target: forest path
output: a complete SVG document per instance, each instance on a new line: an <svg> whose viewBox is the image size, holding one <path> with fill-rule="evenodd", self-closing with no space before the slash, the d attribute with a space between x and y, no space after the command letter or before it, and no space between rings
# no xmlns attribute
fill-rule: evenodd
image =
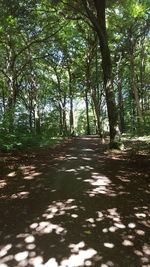
<svg viewBox="0 0 150 267"><path fill-rule="evenodd" d="M141 164L141 159L138 165L132 163L124 153L109 153L105 152L105 145L101 145L97 136L85 136L78 137L65 144L54 149L39 149L39 151L21 154L13 157L14 167L10 166L11 171L7 174L4 172L1 182L0 215L0 243L1 247L0 256L0 267L12 266L59 267L78 267L82 266L101 267L117 266L122 267L126 266L133 267L144 266L149 266L149 259L150 253L148 229L148 198L149 194L147 186L148 172L149 165L145 166Z"/></svg>

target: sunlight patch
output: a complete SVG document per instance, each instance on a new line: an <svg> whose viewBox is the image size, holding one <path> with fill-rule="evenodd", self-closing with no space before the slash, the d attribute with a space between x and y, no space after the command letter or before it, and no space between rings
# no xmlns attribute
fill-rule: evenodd
<svg viewBox="0 0 150 267"><path fill-rule="evenodd" d="M12 248L12 244L7 244L5 247L1 248L0 253L0 257L2 257L6 255L9 249L10 250Z"/></svg>
<svg viewBox="0 0 150 267"><path fill-rule="evenodd" d="M118 228L114 226L110 226L112 227L109 227L109 231L111 232L115 232L117 229Z"/></svg>
<svg viewBox="0 0 150 267"><path fill-rule="evenodd" d="M99 211L97 211L98 217L101 218L103 217L103 213Z"/></svg>
<svg viewBox="0 0 150 267"><path fill-rule="evenodd" d="M130 223L129 222L128 227L132 229L136 227L135 223Z"/></svg>
<svg viewBox="0 0 150 267"><path fill-rule="evenodd" d="M76 172L76 170L74 169L69 169L64 172Z"/></svg>
<svg viewBox="0 0 150 267"><path fill-rule="evenodd" d="M92 262L90 260L86 260L85 262L85 266L92 266Z"/></svg>
<svg viewBox="0 0 150 267"><path fill-rule="evenodd" d="M113 221L118 222L120 222L120 218L119 217L115 217L111 219L113 219Z"/></svg>
<svg viewBox="0 0 150 267"><path fill-rule="evenodd" d="M134 243L129 240L125 240L121 243L125 246L134 246Z"/></svg>
<svg viewBox="0 0 150 267"><path fill-rule="evenodd" d="M71 214L71 217L76 218L79 216L76 214Z"/></svg>
<svg viewBox="0 0 150 267"><path fill-rule="evenodd" d="M108 231L107 227L106 229L105 227L102 231L102 232L107 233Z"/></svg>
<svg viewBox="0 0 150 267"><path fill-rule="evenodd" d="M42 174L42 172L32 172L32 176L38 176Z"/></svg>
<svg viewBox="0 0 150 267"><path fill-rule="evenodd" d="M37 246L34 244L29 244L25 247L29 250L31 250L35 248Z"/></svg>
<svg viewBox="0 0 150 267"><path fill-rule="evenodd" d="M31 230L32 229L36 229L36 228L38 225L38 223L34 223L30 225Z"/></svg>
<svg viewBox="0 0 150 267"><path fill-rule="evenodd" d="M114 244L112 243L104 243L104 246L108 248L114 248Z"/></svg>
<svg viewBox="0 0 150 267"><path fill-rule="evenodd" d="M17 260L18 262L23 260L27 258L29 253L26 251L18 253L17 253L14 258L15 258L16 262Z"/></svg>
<svg viewBox="0 0 150 267"><path fill-rule="evenodd" d="M150 255L150 246L148 244L144 244L143 248L143 252L147 255Z"/></svg>
<svg viewBox="0 0 150 267"><path fill-rule="evenodd" d="M51 205L48 206L45 212L42 216L47 219L50 219L56 216L64 215L66 211L71 211L76 209L77 207L77 206L72 204L73 201L74 203L74 199L69 199L67 200L62 202L60 201L53 201ZM78 214L77 216L75 212L74 215L72 217L74 216L75 217L73 218L78 217Z"/></svg>
<svg viewBox="0 0 150 267"><path fill-rule="evenodd" d="M94 188L87 191L86 193L88 193L90 197L92 197L99 194L104 194L112 196L116 196L115 195L114 191L110 188L110 184L112 184L110 179L107 177L98 173L93 172L90 179L85 179L84 182L87 182L91 184Z"/></svg>
<svg viewBox="0 0 150 267"><path fill-rule="evenodd" d="M22 166L17 169L19 169L25 171L23 170L28 171L33 170L37 167L33 166Z"/></svg>
<svg viewBox="0 0 150 267"><path fill-rule="evenodd" d="M85 260L88 259L92 258L96 253L97 255L97 251L91 248L90 249L84 250L80 250L78 254L72 254L69 258L62 261L60 267L78 267L84 265Z"/></svg>
<svg viewBox="0 0 150 267"><path fill-rule="evenodd" d="M87 158L88 157L82 157L82 159L87 161L91 161L93 159L91 157ZM93 169L93 168L92 167L92 169Z"/></svg>
<svg viewBox="0 0 150 267"><path fill-rule="evenodd" d="M44 265L44 267L59 267L57 263L55 258L52 258L48 260Z"/></svg>
<svg viewBox="0 0 150 267"><path fill-rule="evenodd" d="M94 223L94 219L93 218L90 218L86 219L87 222Z"/></svg>
<svg viewBox="0 0 150 267"><path fill-rule="evenodd" d="M134 250L134 253L138 256L143 256L143 252L142 252L138 250Z"/></svg>
<svg viewBox="0 0 150 267"><path fill-rule="evenodd" d="M29 236L25 238L25 242L27 243L31 243L35 241L35 239L33 235L29 235Z"/></svg>
<svg viewBox="0 0 150 267"><path fill-rule="evenodd" d="M49 222L40 222L38 227L36 229L37 232L44 233L51 233L53 230L57 233L55 234L59 234L64 231L64 227L63 229L61 226L53 224Z"/></svg>
<svg viewBox="0 0 150 267"><path fill-rule="evenodd" d="M114 223L114 225L118 228L123 229L127 227L123 224L121 223Z"/></svg>
<svg viewBox="0 0 150 267"><path fill-rule="evenodd" d="M135 214L137 218L145 218L146 216L146 214L142 213L137 213Z"/></svg>
<svg viewBox="0 0 150 267"><path fill-rule="evenodd" d="M7 177L15 177L16 176L16 172L12 172L8 174Z"/></svg>
<svg viewBox="0 0 150 267"><path fill-rule="evenodd" d="M79 159L77 157L70 156L67 158L72 160L73 159L77 160L75 159Z"/></svg>
<svg viewBox="0 0 150 267"><path fill-rule="evenodd" d="M40 256L38 256L29 260L29 263L36 267L40 267L43 266L42 261L43 263L43 258Z"/></svg>
<svg viewBox="0 0 150 267"><path fill-rule="evenodd" d="M76 253L80 251L78 250L84 247L85 247L85 243L86 242L82 241L77 244L71 244L70 243L69 248L71 248L71 252Z"/></svg>
<svg viewBox="0 0 150 267"><path fill-rule="evenodd" d="M107 177L106 176L95 173L92 173L92 177L91 175L92 179L97 180L99 186L100 185L107 185L111 183L110 179Z"/></svg>
<svg viewBox="0 0 150 267"><path fill-rule="evenodd" d="M7 184L5 180L1 180L0 183L0 189L6 186Z"/></svg>
<svg viewBox="0 0 150 267"><path fill-rule="evenodd" d="M98 173L93 172L90 179L83 180L85 181L83 182L87 182L91 184L94 188L90 190L89 190L85 193L88 193L90 197L92 197L99 194L106 194L111 196L115 196L114 192L110 189L110 186L111 182L109 178L105 176Z"/></svg>
<svg viewBox="0 0 150 267"><path fill-rule="evenodd" d="M34 177L30 175L26 176L25 175L24 180L30 180L34 179Z"/></svg>
<svg viewBox="0 0 150 267"><path fill-rule="evenodd" d="M82 149L82 151L88 151L86 152L94 151L94 149L87 148L83 148L85 149Z"/></svg>
<svg viewBox="0 0 150 267"><path fill-rule="evenodd" d="M137 234L142 236L146 234L145 233L143 230L137 229L139 230L135 230L135 231Z"/></svg>
<svg viewBox="0 0 150 267"><path fill-rule="evenodd" d="M102 264L101 263L100 267L113 267L114 265L115 264L111 261L106 262L108 263Z"/></svg>

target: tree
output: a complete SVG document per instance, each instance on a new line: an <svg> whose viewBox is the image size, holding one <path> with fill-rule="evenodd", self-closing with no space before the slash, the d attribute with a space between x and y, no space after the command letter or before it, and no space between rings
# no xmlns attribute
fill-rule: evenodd
<svg viewBox="0 0 150 267"><path fill-rule="evenodd" d="M94 31L97 35L99 40L100 46L100 50L102 58L102 62L103 76L104 86L106 97L107 106L109 123L110 129L110 146L116 146L116 142L120 139L120 135L118 125L118 115L117 108L115 102L115 98L112 83L112 68L111 63L110 50L108 44L107 32L106 27L106 14L105 16L106 8L106 0L98 1L100 0L79 0L75 3L73 4L71 0L70 2L69 0L64 3L65 7L66 8L77 16L77 15L81 14L82 18L83 18L89 21ZM80 13L78 6L82 6L81 12ZM71 19L77 20L81 18L75 17Z"/></svg>

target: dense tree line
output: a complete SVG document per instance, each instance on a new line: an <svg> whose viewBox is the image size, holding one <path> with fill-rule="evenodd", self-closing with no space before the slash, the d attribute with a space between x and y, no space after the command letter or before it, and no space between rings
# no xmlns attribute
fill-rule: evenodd
<svg viewBox="0 0 150 267"><path fill-rule="evenodd" d="M150 95L148 66L149 34L149 18L148 1L133 1L79 0L75 1L65 0L50 1L46 0L27 1L17 0L1 0L0 5L0 112L0 119L1 141L3 136L17 134L30 134L54 136L66 136L75 134L99 134L101 138L109 132L111 146L115 146L120 140L120 133L130 132L134 133L145 134L149 132L150 114Z"/></svg>

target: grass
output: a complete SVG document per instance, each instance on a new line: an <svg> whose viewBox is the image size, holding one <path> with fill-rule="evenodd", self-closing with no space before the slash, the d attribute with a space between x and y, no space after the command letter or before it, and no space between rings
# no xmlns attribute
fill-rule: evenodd
<svg viewBox="0 0 150 267"><path fill-rule="evenodd" d="M147 154L150 153L150 135L139 136L135 136L123 135L122 138L122 140L124 144L125 148L127 148L133 150L136 154L145 153Z"/></svg>
<svg viewBox="0 0 150 267"><path fill-rule="evenodd" d="M43 135L25 134L8 134L2 135L1 133L0 138L0 150L6 152L4 151L9 151L14 150L27 148L36 147L47 147L55 145L61 143L64 138L65 137L52 137Z"/></svg>

